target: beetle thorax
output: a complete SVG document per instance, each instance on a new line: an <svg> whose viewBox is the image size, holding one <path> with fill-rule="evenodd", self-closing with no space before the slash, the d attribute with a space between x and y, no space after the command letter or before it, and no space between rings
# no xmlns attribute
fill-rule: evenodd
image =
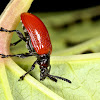
<svg viewBox="0 0 100 100"><path fill-rule="evenodd" d="M40 68L41 66L48 67L50 63L50 55L48 54L42 54L44 55L39 55L39 57L38 57Z"/></svg>

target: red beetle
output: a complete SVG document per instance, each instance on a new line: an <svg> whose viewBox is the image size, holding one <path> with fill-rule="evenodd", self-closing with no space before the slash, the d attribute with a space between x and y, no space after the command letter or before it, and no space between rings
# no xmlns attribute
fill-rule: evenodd
<svg viewBox="0 0 100 100"><path fill-rule="evenodd" d="M11 45L11 46L14 45L18 44L22 40L26 42L27 48L29 52L29 53L22 54L12 55L8 55L0 54L2 58L5 58L11 56L9 57L14 57L14 56L23 58L31 56L36 56L37 58L37 59L33 64L30 70L23 75L21 76L19 80L23 80L26 75L35 68L35 64L38 64L40 67L40 80L44 80L47 76L48 77L52 80L56 82L57 82L57 78L60 79L61 79L67 82L71 83L71 81L65 78L60 77L58 76L50 75L50 71L51 67L50 62L50 55L52 51L52 46L48 32L45 26L41 20L39 18L32 14L28 13L22 13L21 16L22 25L24 30L25 36L24 38L23 34L20 31L16 30L8 30L1 27L0 31L9 32L16 32L18 35L20 39L16 42L12 44Z"/></svg>

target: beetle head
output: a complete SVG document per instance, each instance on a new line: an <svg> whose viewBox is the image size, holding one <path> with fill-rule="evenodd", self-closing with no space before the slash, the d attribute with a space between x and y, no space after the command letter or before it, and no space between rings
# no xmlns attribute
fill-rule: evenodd
<svg viewBox="0 0 100 100"><path fill-rule="evenodd" d="M50 69L48 69L48 67L50 63L50 55L48 54L42 54L44 55L40 55L39 59L37 60L39 60L40 70L40 80L44 80L48 75L50 71Z"/></svg>
<svg viewBox="0 0 100 100"><path fill-rule="evenodd" d="M56 82L57 82L57 79L60 79L67 82L71 83L71 81L65 78L57 76L51 75L50 74L50 68L51 70L50 61L50 55L48 54L42 54L44 55L39 55L38 60L38 62L37 62L40 66L40 80L42 80L42 81L47 77L48 77L52 80Z"/></svg>
<svg viewBox="0 0 100 100"><path fill-rule="evenodd" d="M49 73L49 69L48 71L47 67L41 66L40 71L40 80L44 80L48 75Z"/></svg>

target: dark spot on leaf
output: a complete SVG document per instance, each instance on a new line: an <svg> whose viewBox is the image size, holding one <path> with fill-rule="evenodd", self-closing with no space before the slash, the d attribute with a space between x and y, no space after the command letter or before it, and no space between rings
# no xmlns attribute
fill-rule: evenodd
<svg viewBox="0 0 100 100"><path fill-rule="evenodd" d="M82 54L86 54L93 53L93 51L91 50L87 50L81 53Z"/></svg>
<svg viewBox="0 0 100 100"><path fill-rule="evenodd" d="M94 22L100 20L100 15L96 16L95 16L92 18L90 19Z"/></svg>
<svg viewBox="0 0 100 100"><path fill-rule="evenodd" d="M83 42L76 42L66 41L65 43L66 47L71 47L79 44Z"/></svg>
<svg viewBox="0 0 100 100"><path fill-rule="evenodd" d="M59 26L52 25L52 29L59 31L60 30L66 29L71 26L70 25L69 23L64 23L66 24L58 25Z"/></svg>
<svg viewBox="0 0 100 100"><path fill-rule="evenodd" d="M80 19L78 19L74 22L77 24L81 23L83 21Z"/></svg>

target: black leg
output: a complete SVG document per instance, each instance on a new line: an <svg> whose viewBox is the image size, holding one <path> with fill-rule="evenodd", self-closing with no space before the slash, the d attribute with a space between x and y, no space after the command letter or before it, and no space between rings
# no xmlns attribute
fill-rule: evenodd
<svg viewBox="0 0 100 100"><path fill-rule="evenodd" d="M1 58L14 57L18 57L23 58L31 56L35 56L33 54L27 53L25 54L20 54L12 55L8 55L0 54L1 56Z"/></svg>
<svg viewBox="0 0 100 100"><path fill-rule="evenodd" d="M10 46L14 46L18 44L18 43L22 41L22 39L19 39L19 40L15 42L10 44Z"/></svg>
<svg viewBox="0 0 100 100"><path fill-rule="evenodd" d="M57 79L52 76L49 74L48 75L48 77L52 80L56 82L57 82ZM51 66L52 65L49 65L48 74L49 72L50 74Z"/></svg>
<svg viewBox="0 0 100 100"><path fill-rule="evenodd" d="M57 82L55 78L57 78L65 81L69 83L71 83L71 81L65 78L57 76L49 75L48 76L49 78L56 82Z"/></svg>
<svg viewBox="0 0 100 100"><path fill-rule="evenodd" d="M30 70L23 75L22 75L18 81L23 80L26 75L30 73L28 72L31 72L35 67L36 62L37 64L37 59L33 64Z"/></svg>
<svg viewBox="0 0 100 100"><path fill-rule="evenodd" d="M49 78L54 81L57 82L57 79L56 79L50 75L48 75Z"/></svg>
<svg viewBox="0 0 100 100"><path fill-rule="evenodd" d="M18 30L8 30L1 27L0 30L0 31L7 32L16 32L19 38L24 41L26 42L26 40L22 33Z"/></svg>

